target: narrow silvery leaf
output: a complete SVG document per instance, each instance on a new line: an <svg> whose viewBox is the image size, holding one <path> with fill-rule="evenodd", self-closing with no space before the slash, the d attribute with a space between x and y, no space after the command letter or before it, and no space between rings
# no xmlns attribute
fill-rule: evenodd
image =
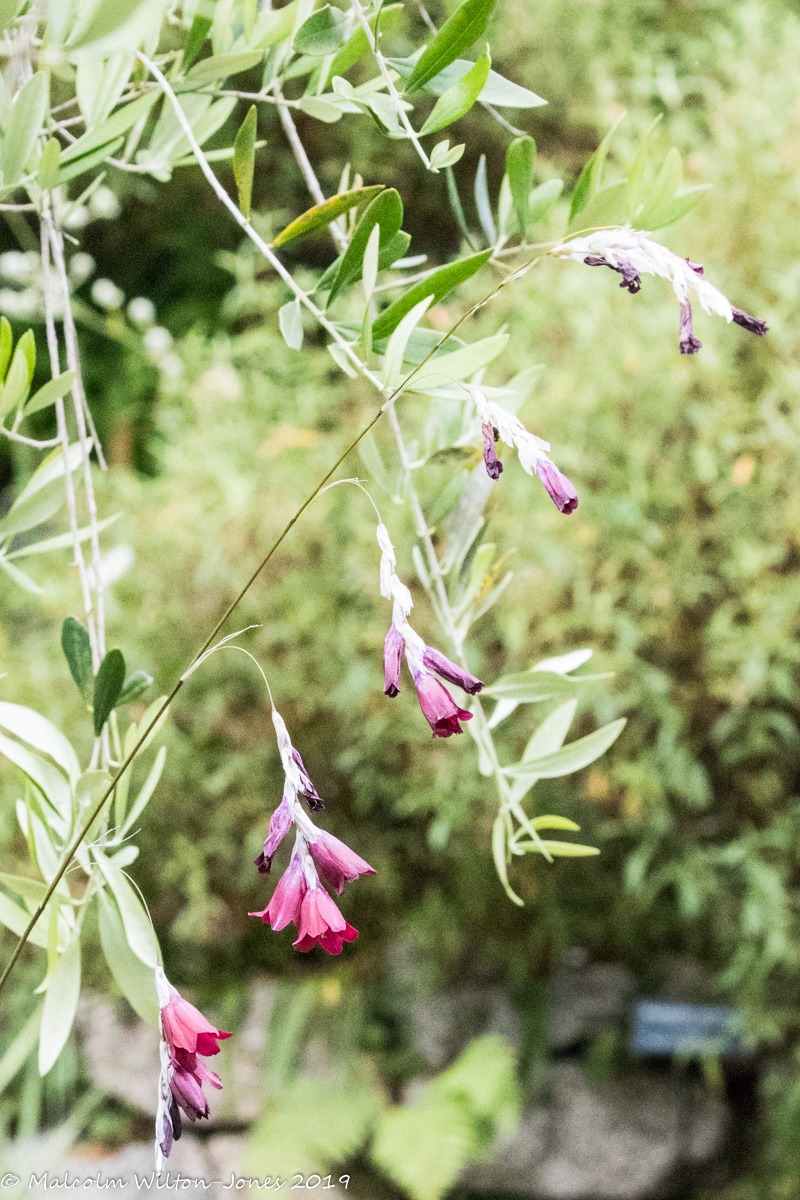
<svg viewBox="0 0 800 1200"><path fill-rule="evenodd" d="M327 349L333 359L339 367L349 378L354 379L358 377L358 374L343 348L338 343L332 342L327 344Z"/></svg>
<svg viewBox="0 0 800 1200"><path fill-rule="evenodd" d="M522 762L530 761L550 754L560 749L563 744L575 715L577 700L573 698L558 706L541 724L533 733L522 756ZM513 797L518 801L524 798L527 793L537 780L537 776L531 776L526 779L519 780L511 785ZM500 705L509 704L512 712L517 706L514 702L500 701Z"/></svg>
<svg viewBox="0 0 800 1200"><path fill-rule="evenodd" d="M14 583L33 594L40 595L44 595L45 591L38 583L18 567L4 558L0 557L0 567Z"/></svg>
<svg viewBox="0 0 800 1200"><path fill-rule="evenodd" d="M64 501L63 489L53 482L46 488L25 496L18 497L5 516L0 521L0 535L5 536L22 533L50 519L61 507Z"/></svg>
<svg viewBox="0 0 800 1200"><path fill-rule="evenodd" d="M48 761L30 750L19 742L0 734L0 753L19 768L37 788L52 807L55 813L48 813L48 818L55 825L56 815L62 819L62 823L69 818L71 810L71 791L62 773Z"/></svg>
<svg viewBox="0 0 800 1200"><path fill-rule="evenodd" d="M292 48L297 53L314 56L325 56L336 52L348 39L350 25L344 12L330 5L325 5L312 14L298 29L292 41Z"/></svg>
<svg viewBox="0 0 800 1200"><path fill-rule="evenodd" d="M143 670L136 670L126 677L123 688L117 701L117 707L137 700L153 684L153 677Z"/></svg>
<svg viewBox="0 0 800 1200"><path fill-rule="evenodd" d="M141 117L147 115L159 97L158 92L150 92L121 107L103 122L85 134L61 153L62 165L84 156L112 142L122 134L126 133Z"/></svg>
<svg viewBox="0 0 800 1200"><path fill-rule="evenodd" d="M255 146L257 123L257 108L252 104L236 135L233 148L233 172L239 198L239 207L246 218L250 217L255 157Z"/></svg>
<svg viewBox="0 0 800 1200"><path fill-rule="evenodd" d="M388 344L384 358L383 371L383 380L387 387L394 387L399 380L402 368L403 356L410 335L433 301L433 295L428 295L416 304L402 319L392 334Z"/></svg>
<svg viewBox="0 0 800 1200"><path fill-rule="evenodd" d="M370 234L364 254L362 273L362 284L366 300L369 302L376 284L378 269L378 254L381 230L377 223Z"/></svg>
<svg viewBox="0 0 800 1200"><path fill-rule="evenodd" d="M484 689L485 694L522 703L537 702L561 696L570 696L583 680L570 678L555 672L539 671L527 671L509 675L495 681L491 686Z"/></svg>
<svg viewBox="0 0 800 1200"><path fill-rule="evenodd" d="M467 379L487 366L503 351L509 340L509 334L497 334L454 351L437 355L422 366L409 385L410 390L423 393L432 388L438 388L450 382Z"/></svg>
<svg viewBox="0 0 800 1200"><path fill-rule="evenodd" d="M67 371L40 387L27 402L24 409L24 415L26 416L50 406L58 399L67 394L75 379L75 371Z"/></svg>
<svg viewBox="0 0 800 1200"><path fill-rule="evenodd" d="M49 552L53 550L72 546L74 540L72 532L67 532L40 541L26 544L8 553L7 559L17 559ZM116 521L122 515L117 513L96 523L94 531L101 532ZM87 526L80 528L77 532L77 538L80 543L90 539L93 531L92 527Z"/></svg>
<svg viewBox="0 0 800 1200"><path fill-rule="evenodd" d="M100 736L104 725L120 697L124 685L126 672L124 656L119 649L113 649L106 654L100 665L94 681L93 696L93 722L96 736Z"/></svg>
<svg viewBox="0 0 800 1200"><path fill-rule="evenodd" d="M480 223L487 240L493 245L496 241L497 237L488 190L486 168L486 157L484 153L480 157L475 179L474 192L476 207Z"/></svg>
<svg viewBox="0 0 800 1200"><path fill-rule="evenodd" d="M419 132L424 135L441 129L464 116L480 96L488 76L491 60L487 46L486 51L463 77L440 97Z"/></svg>
<svg viewBox="0 0 800 1200"><path fill-rule="evenodd" d="M18 937L23 933L30 920L30 913L0 892L0 923L8 929ZM46 931L43 925L37 924L32 928L29 939L32 943L40 947L46 948L48 940Z"/></svg>
<svg viewBox="0 0 800 1200"><path fill-rule="evenodd" d="M529 199L533 164L536 152L534 139L526 135L514 139L507 148L506 165L514 206L522 237L525 238L529 213Z"/></svg>
<svg viewBox="0 0 800 1200"><path fill-rule="evenodd" d="M105 893L101 891L99 899L99 927L102 949L112 975L123 994L142 1020L154 1025L158 1022L159 1009L153 970L131 951L125 936L124 928L116 907Z"/></svg>
<svg viewBox="0 0 800 1200"><path fill-rule="evenodd" d="M38 1039L41 1020L41 1007L37 1007L15 1039L7 1049L0 1060L0 1093L2 1093L24 1064L36 1043Z"/></svg>
<svg viewBox="0 0 800 1200"><path fill-rule="evenodd" d="M49 74L39 70L28 81L16 96L11 109L5 132L2 156L3 184L7 187L18 182L33 151L45 119L49 98Z"/></svg>
<svg viewBox="0 0 800 1200"><path fill-rule="evenodd" d="M618 738L626 723L624 718L608 724L591 734L577 740L550 754L505 768L504 773L513 778L525 778L531 776L539 778L559 778L573 773L589 765L602 755Z"/></svg>
<svg viewBox="0 0 800 1200"><path fill-rule="evenodd" d="M581 648L542 660L535 664L531 669L535 671L554 671L561 674L566 674L576 670L592 658L594 651L590 648Z"/></svg>
<svg viewBox="0 0 800 1200"><path fill-rule="evenodd" d="M295 299L281 306L278 314L280 331L288 347L293 350L298 351L302 348L303 338L302 314L299 299Z"/></svg>
<svg viewBox="0 0 800 1200"><path fill-rule="evenodd" d="M76 70L75 89L80 109L88 129L106 119L120 98L127 85L135 64L135 56L127 50L105 58L85 57L80 60Z"/></svg>
<svg viewBox="0 0 800 1200"><path fill-rule="evenodd" d="M4 380L10 359L13 343L13 335L11 326L6 316L0 317L0 381Z"/></svg>
<svg viewBox="0 0 800 1200"><path fill-rule="evenodd" d="M81 18L69 40L70 49L85 51L89 49L95 54L101 51L112 52L141 44L152 32L157 35L163 14L167 6L167 0L95 0L94 4L88 3L81 6Z"/></svg>
<svg viewBox="0 0 800 1200"><path fill-rule="evenodd" d="M380 246L382 250L387 250L401 229L403 217L403 203L396 189L388 188L383 191L365 207L351 238L350 243L339 261L338 267L334 264L335 271L329 299L330 304L344 285L359 277L358 273L362 270L365 250L373 229L377 226L380 230Z"/></svg>
<svg viewBox="0 0 800 1200"><path fill-rule="evenodd" d="M614 123L601 142L597 149L585 164L577 181L573 193L570 214L570 220L574 219L586 206L591 196L600 189L602 182L602 177L612 138L616 130L626 114L624 112Z"/></svg>
<svg viewBox="0 0 800 1200"><path fill-rule="evenodd" d="M406 89L410 91L421 88L455 60L484 34L497 0L465 0L444 24L430 45L425 49L415 65L407 82Z"/></svg>
<svg viewBox="0 0 800 1200"><path fill-rule="evenodd" d="M559 179L551 179L541 184L530 192L528 200L528 220L531 225L542 218L560 196L563 190L563 181Z"/></svg>
<svg viewBox="0 0 800 1200"><path fill-rule="evenodd" d="M153 969L158 963L158 953L156 940L149 917L133 887L121 870L98 850L94 850L95 858L116 902L130 949L144 963Z"/></svg>
<svg viewBox="0 0 800 1200"><path fill-rule="evenodd" d="M395 329L407 312L428 295L433 296L433 303L437 303L461 283L472 277L488 260L491 255L491 250L486 250L477 254L460 259L439 269L413 287L378 316L373 326L373 336L377 339L388 336Z"/></svg>
<svg viewBox="0 0 800 1200"><path fill-rule="evenodd" d="M523 761L529 761L555 752L560 749L563 744L574 717L577 706L577 700L573 698L561 705L545 719L532 735L523 754Z"/></svg>
<svg viewBox="0 0 800 1200"><path fill-rule="evenodd" d="M56 186L58 175L60 160L61 145L57 138L51 137L47 141L40 157L37 172L38 183L42 190L49 190Z"/></svg>
<svg viewBox="0 0 800 1200"><path fill-rule="evenodd" d="M80 767L73 747L64 735L46 718L34 710L24 706L8 702L0 702L0 727L52 758L64 771L73 783L80 776Z"/></svg>
<svg viewBox="0 0 800 1200"><path fill-rule="evenodd" d="M166 757L166 747L162 745L144 783L125 820L121 833L123 837L141 814L151 798L160 779Z"/></svg>
<svg viewBox="0 0 800 1200"><path fill-rule="evenodd" d="M334 196L321 204L314 206L294 220L277 235L272 244L277 247L329 225L331 221L356 207L360 207L369 202L383 190L383 185L355 188L347 193Z"/></svg>
<svg viewBox="0 0 800 1200"><path fill-rule="evenodd" d="M198 85L205 84L252 69L261 61L262 53L256 50L239 53L215 55L202 60L194 65L188 72L187 78Z"/></svg>
<svg viewBox="0 0 800 1200"><path fill-rule="evenodd" d="M71 1032L80 992L81 964L80 957L80 940L77 936L67 947L50 975L43 1008L38 1059L39 1074L44 1077L56 1062Z"/></svg>

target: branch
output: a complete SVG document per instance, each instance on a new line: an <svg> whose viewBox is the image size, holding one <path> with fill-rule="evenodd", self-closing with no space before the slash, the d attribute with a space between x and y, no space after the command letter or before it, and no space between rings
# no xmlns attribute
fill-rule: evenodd
<svg viewBox="0 0 800 1200"><path fill-rule="evenodd" d="M302 172L310 193L318 204L324 203L326 199L298 133L292 114L286 106L280 105L279 110L279 117L295 158ZM329 224L330 229L338 250L342 252L347 248L348 239L338 219ZM278 80L273 87L274 95L277 100L283 99Z"/></svg>
<svg viewBox="0 0 800 1200"><path fill-rule="evenodd" d="M66 495L70 530L74 555L74 564L78 569L84 609L91 646L93 667L96 672L100 661L93 601L79 533L76 496L73 477L69 465L69 453L70 445L63 398L59 397L55 402L56 419L64 466ZM45 324L52 378L61 374L60 355L52 301L50 240L48 227L49 213L49 196L44 196L40 224Z"/></svg>
<svg viewBox="0 0 800 1200"><path fill-rule="evenodd" d="M357 371L384 395L388 394L382 382L374 375L318 307L296 282L278 258L271 247L257 232L228 194L214 173L194 134L190 123L173 89L159 68L142 51L137 51L137 56L158 81L171 105L202 171L215 193L247 235L294 295L340 348Z"/></svg>
<svg viewBox="0 0 800 1200"><path fill-rule="evenodd" d="M418 536L424 547L430 575L435 587L444 630L454 649L457 658L465 670L469 670L464 649L464 637L458 630L442 575L439 561L413 478L413 466L409 459L396 408L393 404L388 413L406 483ZM507 821L507 815L512 809L519 819L520 805L515 803L505 777L502 773L491 729L479 698L475 696L472 708L490 761L500 800L500 815ZM289 115L293 136L289 140L312 196L319 201L324 198L321 187L292 120ZM550 861L550 857L535 827L530 822L522 821L523 825L542 854ZM433 272L429 270L402 282L406 284L426 278ZM515 903L522 903L508 886L507 893ZM333 240L338 242L332 229Z"/></svg>
<svg viewBox="0 0 800 1200"><path fill-rule="evenodd" d="M408 136L427 170L438 173L437 169L432 167L427 154L420 142L418 135L411 125L402 100L395 86L391 73L379 48L372 29L362 7L359 0L351 0L351 5L364 32L382 77L397 111L398 116Z"/></svg>
<svg viewBox="0 0 800 1200"><path fill-rule="evenodd" d="M1 425L0 427L0 433L8 439L25 445L39 449L49 448L60 444L62 440L58 436L54 438L43 440L39 440L22 435Z"/></svg>
<svg viewBox="0 0 800 1200"><path fill-rule="evenodd" d="M211 646L226 623L302 515L331 479L342 464L391 407L407 386L467 320L498 294L519 272L498 284L484 297L468 309L442 336L425 357L394 390L390 391L366 367L297 285L269 247L250 225L216 179L172 90L161 72L139 51L138 56L161 82L203 171L214 190L237 221L294 293L317 318L319 322L346 350L350 359L385 399L381 406L357 434L294 513L246 582L228 606L131 750L67 849L41 900L19 938L9 961L0 978L0 991L4 987L30 936L80 846L110 798L123 774L127 771L157 723L172 704L197 661Z"/></svg>

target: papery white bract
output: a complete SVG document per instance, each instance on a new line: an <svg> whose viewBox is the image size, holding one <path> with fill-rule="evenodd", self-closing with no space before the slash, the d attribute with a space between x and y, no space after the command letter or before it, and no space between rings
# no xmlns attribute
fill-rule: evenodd
<svg viewBox="0 0 800 1200"><path fill-rule="evenodd" d="M470 392L474 401L482 427L484 447L483 452L487 472L492 479L497 479L502 471L495 449L495 441L499 440L516 449L520 463L528 474L536 474L561 512L569 515L578 505L577 493L571 482L556 466L547 454L551 444L529 432L516 415L510 412L497 403L488 399L478 388L471 388Z"/></svg>
<svg viewBox="0 0 800 1200"><path fill-rule="evenodd" d="M734 322L759 336L766 334L768 328L764 322L733 306L724 294L704 277L703 267L683 258L651 238L648 232L625 227L596 231L586 236L575 238L553 248L548 252L553 257L570 259L592 266L607 265L622 275L622 286L634 293L639 291L641 274L659 276L669 281L681 306L680 352L686 354L696 353L702 345L693 335L690 296L694 294L706 312L723 317L728 322Z"/></svg>

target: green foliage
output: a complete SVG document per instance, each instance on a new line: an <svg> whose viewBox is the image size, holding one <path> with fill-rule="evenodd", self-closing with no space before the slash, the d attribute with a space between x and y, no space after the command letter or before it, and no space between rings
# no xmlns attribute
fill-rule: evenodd
<svg viewBox="0 0 800 1200"><path fill-rule="evenodd" d="M257 123L257 108L252 104L236 135L233 148L233 170L238 192L240 209L246 218L250 216L255 159L255 147Z"/></svg>
<svg viewBox="0 0 800 1200"><path fill-rule="evenodd" d="M89 633L83 625L73 617L68 617L63 621L61 636L61 645L72 676L79 690L88 702L93 686L92 656Z"/></svg>
<svg viewBox="0 0 800 1200"><path fill-rule="evenodd" d="M423 87L457 59L462 52L471 46L484 35L497 0L464 0L444 24L432 42L425 49L417 61L406 83L406 89L410 92Z"/></svg>
<svg viewBox="0 0 800 1200"><path fill-rule="evenodd" d="M111 649L100 663L93 683L93 719L95 735L99 736L112 711L120 699L125 683L126 669L124 656L119 649Z"/></svg>
<svg viewBox="0 0 800 1200"><path fill-rule="evenodd" d="M326 227L334 220L354 208L359 208L375 198L382 189L382 185L359 188L332 197L323 203L314 206L293 221L277 235L272 244L277 247Z"/></svg>
<svg viewBox="0 0 800 1200"><path fill-rule="evenodd" d="M487 47L484 53L467 73L440 96L422 127L421 135L438 131L464 116L469 110L481 94L488 77L491 64L491 58Z"/></svg>

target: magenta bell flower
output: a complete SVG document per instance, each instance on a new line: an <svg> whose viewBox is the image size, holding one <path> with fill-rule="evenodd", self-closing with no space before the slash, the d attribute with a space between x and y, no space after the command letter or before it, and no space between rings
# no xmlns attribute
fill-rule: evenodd
<svg viewBox="0 0 800 1200"><path fill-rule="evenodd" d="M280 879L266 908L260 912L253 912L248 915L259 917L274 930L279 931L291 923L297 925L299 921L301 903L308 887L300 854L294 853L289 865Z"/></svg>
<svg viewBox="0 0 800 1200"><path fill-rule="evenodd" d="M537 461L534 468L537 475L560 512L567 514L571 513L578 507L578 498L576 490L572 483L547 456L543 455Z"/></svg>
<svg viewBox="0 0 800 1200"><path fill-rule="evenodd" d="M370 865L336 837L315 827L313 837L308 835L308 845L321 873L339 895L343 893L345 882L354 881L361 875L372 875L377 872Z"/></svg>
<svg viewBox="0 0 800 1200"><path fill-rule="evenodd" d="M446 688L428 672L419 670L412 673L421 709L433 732L433 737L446 737L463 732L459 721L472 720L472 714L458 706Z"/></svg>
<svg viewBox="0 0 800 1200"><path fill-rule="evenodd" d="M457 705L446 688L433 677L433 672L472 695L479 693L483 686L482 681L449 659L434 647L426 645L405 620L399 628L396 615L388 632L384 644L385 694L394 698L400 691L400 667L403 648L412 674L421 708L433 731L434 736L448 737L462 732L459 722L471 719L471 714Z"/></svg>
<svg viewBox="0 0 800 1200"><path fill-rule="evenodd" d="M163 980L168 990L168 999L161 1006L161 1021L164 1037L173 1055L179 1049L191 1055L198 1054L205 1056L216 1055L219 1051L218 1041L229 1038L231 1034L219 1030L208 1022L198 1009L183 998L164 976Z"/></svg>
<svg viewBox="0 0 800 1200"><path fill-rule="evenodd" d="M393 622L384 640L384 664L385 682L384 691L387 696L394 697L398 695L400 690L400 672L404 643L403 635Z"/></svg>
<svg viewBox="0 0 800 1200"><path fill-rule="evenodd" d="M484 686L482 681L449 659L439 651L425 644L423 655L423 665L451 684L459 687L470 695L478 694Z"/></svg>
<svg viewBox="0 0 800 1200"><path fill-rule="evenodd" d="M268 828L268 834L264 844L262 853L254 860L259 872L266 874L270 872L272 860L278 847L290 829L293 818L288 796L284 793L281 803L271 816Z"/></svg>
<svg viewBox="0 0 800 1200"><path fill-rule="evenodd" d="M483 447L483 457L487 473L492 480L497 480L503 471L503 465L496 454L496 442L499 437L499 433L490 423L482 423Z"/></svg>
<svg viewBox="0 0 800 1200"><path fill-rule="evenodd" d="M298 937L293 946L302 952L308 952L318 944L331 955L340 955L344 942L353 942L358 936L358 931L345 920L334 901L321 886L309 888L303 899L298 930Z"/></svg>
<svg viewBox="0 0 800 1200"><path fill-rule="evenodd" d="M311 781L300 754L293 746L292 749L292 757L299 768L302 782L302 786L299 790L299 795L306 800L309 811L314 812L324 810L325 806L324 802L317 792Z"/></svg>
<svg viewBox="0 0 800 1200"><path fill-rule="evenodd" d="M161 1046L161 1074L159 1082L159 1101L156 1119L156 1160L159 1174L175 1140L180 1139L182 1128L181 1109L192 1122L209 1116L208 1102L203 1092L204 1082L218 1089L223 1087L218 1076L199 1061L198 1055L209 1056L219 1053L218 1042L232 1035L215 1027L169 983L162 969L157 967L155 977L160 1006Z"/></svg>

